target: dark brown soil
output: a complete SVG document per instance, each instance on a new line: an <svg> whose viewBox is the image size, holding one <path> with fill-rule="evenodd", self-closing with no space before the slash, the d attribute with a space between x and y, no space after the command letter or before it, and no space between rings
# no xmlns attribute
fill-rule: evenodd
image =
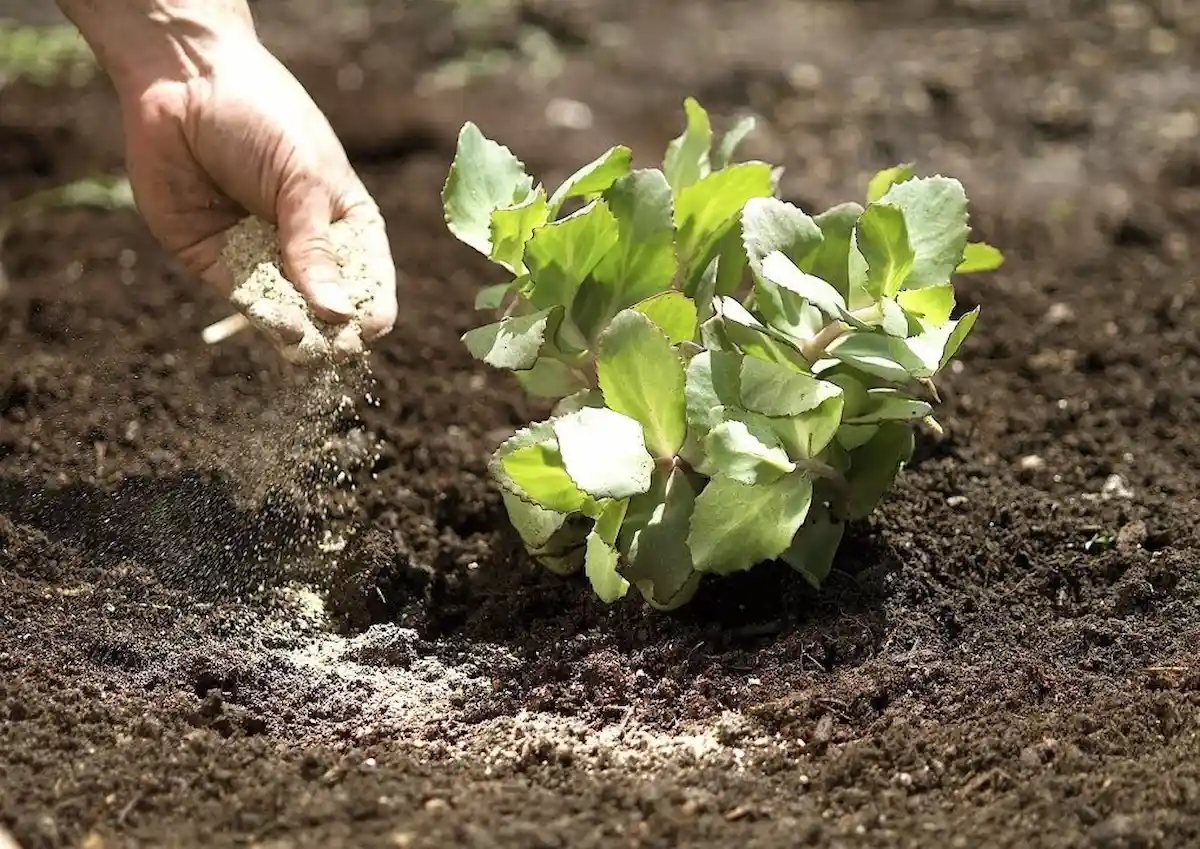
<svg viewBox="0 0 1200 849"><path fill-rule="evenodd" d="M315 434L296 425L309 394L262 340L246 335L209 349L198 332L226 310L167 261L133 213L65 212L20 225L5 244L12 289L0 301L0 822L25 849L48 847L848 847L1177 847L1200 845L1200 504L1200 286L1200 15L1189 1L889 0L878 2L523 2L474 24L447 2L345 4L334 20L301 3L256 2L263 30L326 106L389 218L404 288L400 324L375 357L375 402L329 424L344 446L380 440L380 457L355 465L337 511L360 531L336 560L313 556L313 514L336 487L286 458ZM705 590L690 608L672 616L591 601L583 582L538 573L518 554L484 464L503 433L540 413L505 379L474 364L457 339L473 323L472 293L491 280L483 263L443 232L438 195L459 125L469 118L512 147L550 183L614 142L629 142L649 162L677 130L683 96L694 93L724 120L747 108L765 118L753 152L788 165L787 196L811 208L856 196L872 170L903 159L963 178L973 198L976 231L1010 256L1002 272L965 282L961 301L984 309L958 369L944 380L946 438L921 442L916 462L874 517L851 531L830 586L819 595L769 567ZM12 85L0 92L0 199L121 163L114 102L102 83L72 91ZM427 74L476 49L528 46L530 31L556 42L562 75L547 84L521 63L451 91L429 91ZM545 107L556 96L586 102L595 122L587 132L552 126ZM325 570L328 604L308 590L314 565Z"/></svg>

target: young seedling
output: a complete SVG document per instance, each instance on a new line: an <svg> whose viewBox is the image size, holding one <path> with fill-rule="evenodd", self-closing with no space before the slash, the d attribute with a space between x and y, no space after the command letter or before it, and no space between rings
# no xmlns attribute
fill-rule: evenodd
<svg viewBox="0 0 1200 849"><path fill-rule="evenodd" d="M57 209L83 207L90 207L111 210L131 208L135 206L132 190L126 177L113 175L98 175L34 193L9 204L0 215L0 257L2 257L5 238L16 223ZM10 285L4 265L0 259L0 298L5 295Z"/></svg>
<svg viewBox="0 0 1200 849"><path fill-rule="evenodd" d="M865 204L848 201L814 216L776 197L780 170L760 161L734 161L735 148L754 125L743 120L716 143L708 113L689 98L684 132L668 145L661 169L632 169L630 149L614 146L549 193L512 153L469 123L463 127L442 197L449 231L503 269L505 279L478 292L476 307L501 316L462 337L473 356L493 367L510 371L529 393L556 401L551 418L526 427L498 447L490 466L513 524L533 558L559 573L583 568L599 598L612 603L634 586L653 606L670 610L690 600L702 576L735 574L767 560L783 559L816 587L827 577L847 521L868 516L912 454L916 423L931 422L937 394L931 379L953 358L977 319L978 308L955 318L954 274L997 269L1003 257L989 245L968 242L967 198L959 181L941 176L918 178L907 164L883 171L870 182Z"/></svg>

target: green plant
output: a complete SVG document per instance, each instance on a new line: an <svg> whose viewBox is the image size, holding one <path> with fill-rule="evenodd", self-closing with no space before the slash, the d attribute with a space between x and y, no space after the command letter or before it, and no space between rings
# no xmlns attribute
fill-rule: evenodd
<svg viewBox="0 0 1200 849"><path fill-rule="evenodd" d="M463 340L476 359L513 373L528 393L556 401L551 418L521 430L501 445L490 463L511 520L531 554L549 569L566 574L582 567L599 597L613 602L634 585L652 605L666 610L687 603L703 574L728 575L780 557L817 587L828 574L846 521L868 516L912 454L915 424L930 417L938 396L931 379L951 360L977 320L978 308L954 320L954 274L992 270L1003 261L998 250L968 240L967 198L960 182L944 177L918 178L907 164L883 171L870 182L866 204L844 203L813 216L776 197L780 170L760 161L735 161L733 153L754 124L743 119L715 144L709 115L689 98L684 132L668 145L661 169L633 169L630 149L615 146L548 193L508 149L485 138L474 124L464 125L443 193L446 222L454 235L506 270L508 279L479 292L476 308L502 311L499 320L466 333Z"/></svg>
<svg viewBox="0 0 1200 849"><path fill-rule="evenodd" d="M0 216L0 296L4 295L9 286L9 279L2 260L4 243L11 228L16 223L56 209L83 207L90 207L111 210L130 208L135 206L132 190L126 177L113 175L97 175L37 192L7 204Z"/></svg>
<svg viewBox="0 0 1200 849"><path fill-rule="evenodd" d="M65 75L74 84L85 82L95 73L95 59L93 53L75 28L69 25L41 26L22 25L14 21L0 19L0 89L7 82L25 78L38 85L50 85L61 81Z"/></svg>

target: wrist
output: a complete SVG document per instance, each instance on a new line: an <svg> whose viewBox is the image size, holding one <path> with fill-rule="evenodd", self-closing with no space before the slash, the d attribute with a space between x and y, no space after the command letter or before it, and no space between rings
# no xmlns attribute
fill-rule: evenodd
<svg viewBox="0 0 1200 849"><path fill-rule="evenodd" d="M87 41L122 99L137 97L156 85L175 82L184 83L209 76L217 55L233 44L258 41L246 0L58 0L58 5Z"/></svg>

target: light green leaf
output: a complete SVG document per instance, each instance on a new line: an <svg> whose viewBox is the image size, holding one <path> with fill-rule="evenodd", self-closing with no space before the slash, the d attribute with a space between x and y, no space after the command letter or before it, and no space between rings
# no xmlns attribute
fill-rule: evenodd
<svg viewBox="0 0 1200 849"><path fill-rule="evenodd" d="M881 425L869 441L851 452L851 465L846 477L851 493L848 506L848 519L862 519L869 515L883 496L892 485L902 465L911 458L914 445L913 429L910 425L896 422L888 422Z"/></svg>
<svg viewBox="0 0 1200 849"><path fill-rule="evenodd" d="M929 326L920 334L903 341L894 340L893 349L903 354L918 364L909 370L914 377L923 378L930 377L946 366L954 356L974 325L979 313L978 307L955 321L949 321L939 327Z"/></svg>
<svg viewBox="0 0 1200 849"><path fill-rule="evenodd" d="M544 189L540 186L520 204L495 210L491 215L490 226L491 259L519 276L527 272L523 261L526 246L534 231L545 224L550 216Z"/></svg>
<svg viewBox="0 0 1200 849"><path fill-rule="evenodd" d="M684 189L694 184L709 174L711 169L710 154L713 136L710 119L705 109L693 98L688 97L684 102L686 125L684 132L668 144L664 159L663 170L675 196Z"/></svg>
<svg viewBox="0 0 1200 849"><path fill-rule="evenodd" d="M910 244L904 215L898 208L878 203L868 206L859 219L856 230L856 243L867 263L867 290L875 298L892 297L899 291L913 267L915 255Z"/></svg>
<svg viewBox="0 0 1200 849"><path fill-rule="evenodd" d="M474 304L475 310L494 310L502 307L507 296L517 289L517 281L511 281L506 283L496 284L485 287L477 293Z"/></svg>
<svg viewBox="0 0 1200 849"><path fill-rule="evenodd" d="M737 354L715 351L705 351L696 355L687 365L685 392L688 425L702 437L723 420L725 407L738 407L740 400L740 373L741 357Z"/></svg>
<svg viewBox="0 0 1200 849"><path fill-rule="evenodd" d="M661 495L644 524L636 533L630 546L624 575L646 599L662 610L687 600L689 587L694 590L695 571L687 538L697 496L686 473L674 468L667 479Z"/></svg>
<svg viewBox="0 0 1200 849"><path fill-rule="evenodd" d="M870 441L877 433L880 425L842 425L838 430L836 436L837 443L846 451L852 451Z"/></svg>
<svg viewBox="0 0 1200 849"><path fill-rule="evenodd" d="M131 185L126 177L115 174L100 174L41 190L9 202L0 215L0 222L11 222L55 209L87 207L109 210L134 208L136 204ZM0 39L3 35L3 23L0 21ZM3 80L3 69L0 67L0 80ZM0 66L4 63L0 55ZM0 81L0 89L4 83Z"/></svg>
<svg viewBox="0 0 1200 849"><path fill-rule="evenodd" d="M634 419L610 409L587 407L552 421L564 469L576 486L594 499L624 499L648 491L655 462L647 451L641 424Z"/></svg>
<svg viewBox="0 0 1200 849"><path fill-rule="evenodd" d="M628 500L617 500L606 505L597 520L594 528L587 538L585 560L585 572L597 596L606 603L612 603L624 596L630 584L619 572L619 554L614 544L628 506Z"/></svg>
<svg viewBox="0 0 1200 849"><path fill-rule="evenodd" d="M724 135L713 157L712 167L717 170L723 169L732 163L736 149L756 127L756 119L752 116L745 116L740 119Z"/></svg>
<svg viewBox="0 0 1200 849"><path fill-rule="evenodd" d="M744 413L741 420L729 418L712 429L705 440L705 453L718 473L744 484L750 485L770 483L795 469L769 421Z"/></svg>
<svg viewBox="0 0 1200 849"><path fill-rule="evenodd" d="M963 259L954 271L959 274L968 274L993 271L1001 267L1004 261L1004 256L999 250L987 243L967 243L964 252Z"/></svg>
<svg viewBox="0 0 1200 849"><path fill-rule="evenodd" d="M490 465L492 475L503 488L546 509L565 514L576 512L581 508L587 497L575 484L567 472L550 422L543 422L520 431L500 446Z"/></svg>
<svg viewBox="0 0 1200 849"><path fill-rule="evenodd" d="M463 335L462 340L474 357L495 368L521 370L532 368L547 343L555 334L562 315L562 308L555 307L526 315L509 317L470 331Z"/></svg>
<svg viewBox="0 0 1200 849"><path fill-rule="evenodd" d="M843 392L840 387L836 387L838 391L813 409L795 416L772 418L768 420L790 457L794 459L814 459L826 449L837 433L841 422L845 401Z"/></svg>
<svg viewBox="0 0 1200 849"><path fill-rule="evenodd" d="M828 356L869 374L893 382L907 382L913 377L930 376L926 365L908 346L913 340L898 340L876 333L861 331L850 331L845 334L827 350Z"/></svg>
<svg viewBox="0 0 1200 849"><path fill-rule="evenodd" d="M560 399L586 387L582 377L561 361L544 356L537 360L531 369L514 371L514 375L524 391L535 397Z"/></svg>
<svg viewBox="0 0 1200 849"><path fill-rule="evenodd" d="M752 412L767 416L794 416L812 410L830 398L841 394L840 387L818 379L809 374L799 373L788 368L752 357L747 357L742 360L739 376L741 406Z"/></svg>
<svg viewBox="0 0 1200 849"><path fill-rule="evenodd" d="M697 310L694 302L680 292L672 290L658 294L633 305L633 309L647 317L666 334L672 345L695 339L697 331Z"/></svg>
<svg viewBox="0 0 1200 849"><path fill-rule="evenodd" d="M850 301L850 264L851 244L855 226L864 209L861 205L851 202L833 207L813 219L822 233L823 238L819 248L798 264L801 269L827 282L837 290L845 300Z"/></svg>
<svg viewBox="0 0 1200 849"><path fill-rule="evenodd" d="M966 194L961 183L955 179L938 176L927 178L914 178L892 186L881 199L881 203L898 208L902 213L907 225L909 240L915 259L904 288L914 289L947 284L963 259L969 231Z"/></svg>
<svg viewBox="0 0 1200 849"><path fill-rule="evenodd" d="M910 421L920 419L932 413L932 407L927 403L907 396L898 390L889 388L877 388L868 391L868 404L866 409L857 415L845 419L845 424L871 424L886 421Z"/></svg>
<svg viewBox="0 0 1200 849"><path fill-rule="evenodd" d="M714 347L714 342L721 338L721 346L732 346L741 352L764 361L785 366L795 371L804 373L808 372L808 364L794 342L774 329L765 326L734 299L726 297L718 300L718 314L701 328L702 336L706 347Z"/></svg>
<svg viewBox="0 0 1200 849"><path fill-rule="evenodd" d="M868 186L867 199L868 204L874 203L881 199L894 184L901 183L914 177L913 163L904 163L880 171L871 179Z"/></svg>
<svg viewBox="0 0 1200 849"><path fill-rule="evenodd" d="M579 211L542 227L535 232L526 247L525 262L529 269L531 284L526 297L537 307L543 309L555 306L570 307L581 284L602 258L616 243L619 236L617 223L604 201L594 201Z"/></svg>
<svg viewBox="0 0 1200 849"><path fill-rule="evenodd" d="M949 335L938 363L938 371L944 369L955 356L962 344L973 328L979 314L980 308L976 308L965 314L953 324L953 329Z"/></svg>
<svg viewBox="0 0 1200 849"><path fill-rule="evenodd" d="M896 301L890 298L885 298L879 302L880 314L879 327L888 335L902 339L906 338L912 330L914 323L910 323L909 317Z"/></svg>
<svg viewBox="0 0 1200 849"><path fill-rule="evenodd" d="M726 575L747 570L759 562L775 559L786 550L795 534L804 521L812 502L813 486L811 479L801 472L793 472L771 483L749 486L724 476L714 477L697 498L687 538L696 571Z"/></svg>
<svg viewBox="0 0 1200 849"><path fill-rule="evenodd" d="M819 589L832 570L833 563L845 531L845 523L834 521L829 512L823 505L814 504L808 516L788 548L780 558L803 577L815 589Z"/></svg>
<svg viewBox="0 0 1200 849"><path fill-rule="evenodd" d="M713 290L715 296L731 296L736 294L743 282L748 263L743 244L739 221L735 219L729 230L722 238L718 244L715 261L716 267L716 274Z"/></svg>
<svg viewBox="0 0 1200 849"><path fill-rule="evenodd" d="M554 535L564 524L567 518L565 514L545 509L518 496L507 490L501 489L501 496L511 522L520 537L528 549L538 549L546 545Z"/></svg>
<svg viewBox="0 0 1200 849"><path fill-rule="evenodd" d="M744 249L752 269L757 274L761 273L763 259L774 252L779 252L794 263L801 263L820 248L824 238L821 230L813 219L794 205L773 197L761 197L748 200L742 211L741 220Z"/></svg>
<svg viewBox="0 0 1200 849"><path fill-rule="evenodd" d="M575 319L589 338L594 338L617 312L666 290L671 286L678 266L675 254L671 191L662 173L656 170L640 170L619 179L603 195L617 223L619 241L602 258L580 290L574 309Z"/></svg>
<svg viewBox="0 0 1200 849"><path fill-rule="evenodd" d="M601 408L605 406L602 394L598 389L583 389L561 399L552 409L552 416L557 417L567 415L588 407Z"/></svg>
<svg viewBox="0 0 1200 849"><path fill-rule="evenodd" d="M676 246L683 276L685 293L693 293L702 273L714 257L720 242L736 223L746 202L753 198L770 196L772 191L770 166L760 162L748 162L733 165L721 171L714 172L679 192L674 204L674 221L676 232Z"/></svg>
<svg viewBox="0 0 1200 849"><path fill-rule="evenodd" d="M562 205L568 198L588 196L605 192L619 179L628 175L631 169L632 151L626 146L615 146L571 175L552 195L549 202L551 217L556 216Z"/></svg>
<svg viewBox="0 0 1200 849"><path fill-rule="evenodd" d="M846 301L836 289L824 280L802 271L783 252L775 251L764 257L761 266L761 275L764 280L801 298L819 310L829 318L838 319L847 308Z"/></svg>
<svg viewBox="0 0 1200 849"><path fill-rule="evenodd" d="M474 123L468 122L460 129L455 156L442 192L445 219L449 230L458 239L486 256L491 254L490 230L492 213L497 209L524 201L533 189L533 179L526 174L524 164L514 156L508 148L487 139Z"/></svg>
<svg viewBox="0 0 1200 849"><path fill-rule="evenodd" d="M941 326L949 319L955 304L954 290L952 284L946 284L902 291L897 294L897 302L907 313L924 319L934 326Z"/></svg>
<svg viewBox="0 0 1200 849"><path fill-rule="evenodd" d="M631 308L618 314L601 337L597 365L599 384L608 407L639 422L644 429L646 445L655 457L666 459L674 457L686 436L685 392L685 374L683 362L673 349L667 336L651 319Z"/></svg>

